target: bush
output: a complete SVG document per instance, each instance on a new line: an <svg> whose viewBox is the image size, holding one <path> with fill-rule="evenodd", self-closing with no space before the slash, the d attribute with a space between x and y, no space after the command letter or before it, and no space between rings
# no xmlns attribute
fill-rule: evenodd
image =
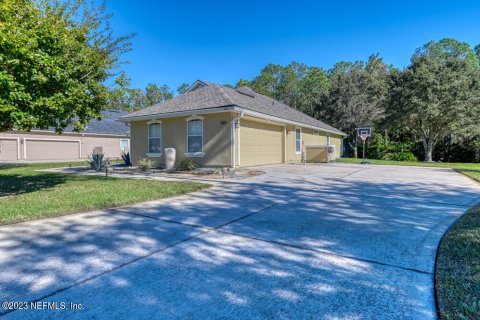
<svg viewBox="0 0 480 320"><path fill-rule="evenodd" d="M390 140L387 134L384 135L376 133L378 134L373 134L373 137L366 150L367 156L368 158L382 160L407 161L418 161L412 151L414 147L412 143L404 143ZM361 154L361 150L359 150L359 154Z"/></svg>
<svg viewBox="0 0 480 320"><path fill-rule="evenodd" d="M392 153L388 153L384 155L381 159L382 160L403 161L409 161L414 162L418 161L418 160L412 152L408 151L409 152Z"/></svg>
<svg viewBox="0 0 480 320"><path fill-rule="evenodd" d="M180 171L191 171L199 167L193 160L189 159L182 159L177 166L177 170Z"/></svg>
<svg viewBox="0 0 480 320"><path fill-rule="evenodd" d="M132 166L131 160L130 157L130 153L128 152L126 153L122 153L122 155L121 156L124 163L124 165L129 167Z"/></svg>
<svg viewBox="0 0 480 320"><path fill-rule="evenodd" d="M104 154L102 153L93 153L89 158L87 161L91 169L96 170L94 171L99 171L103 170L107 166L109 162L108 158L105 158L104 160Z"/></svg>
<svg viewBox="0 0 480 320"><path fill-rule="evenodd" d="M142 158L139 162L138 164L140 168L142 171L146 171L152 168L153 164L151 160L147 158Z"/></svg>

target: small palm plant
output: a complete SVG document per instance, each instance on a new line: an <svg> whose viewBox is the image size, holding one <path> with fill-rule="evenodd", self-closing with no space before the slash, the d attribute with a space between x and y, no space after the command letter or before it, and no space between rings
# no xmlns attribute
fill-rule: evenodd
<svg viewBox="0 0 480 320"><path fill-rule="evenodd" d="M89 155L89 160L87 160L88 164L89 164L90 168L96 171L99 171L104 170L108 163L108 159L104 157L104 154L102 153L96 153L94 152L90 157Z"/></svg>
<svg viewBox="0 0 480 320"><path fill-rule="evenodd" d="M130 155L130 153L128 152L126 153L122 153L122 155L121 156L125 166L129 167L132 166Z"/></svg>

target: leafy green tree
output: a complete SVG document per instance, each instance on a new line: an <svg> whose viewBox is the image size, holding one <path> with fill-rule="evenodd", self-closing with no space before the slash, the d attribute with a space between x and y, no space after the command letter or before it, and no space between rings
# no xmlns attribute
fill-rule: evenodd
<svg viewBox="0 0 480 320"><path fill-rule="evenodd" d="M98 6L84 0L67 0L63 1L45 0L32 1L28 0L1 0L0 5L0 131L14 129L29 130L33 128L45 129L52 126L59 133L68 125L72 124L76 130L82 130L91 118L100 118L102 109L107 108L110 97L106 81L121 74L121 55L130 49L130 36L115 37L109 26L110 15L106 13L105 4Z"/></svg>
<svg viewBox="0 0 480 320"><path fill-rule="evenodd" d="M245 86L249 86L257 92L267 95L292 107L313 116L317 105L321 103L321 97L328 91L329 83L328 75L321 68L315 67L310 67L304 64L293 61L293 62L285 66L271 64L266 66L252 81L242 79L235 85L238 87Z"/></svg>
<svg viewBox="0 0 480 320"><path fill-rule="evenodd" d="M149 83L146 88L145 91L146 106L150 106L169 99L173 98L173 93L167 85L162 85L164 86L159 87L155 84Z"/></svg>
<svg viewBox="0 0 480 320"><path fill-rule="evenodd" d="M251 88L259 93L264 94L273 98L277 100L281 100L282 94L279 89L281 83L281 79L283 71L283 66L274 64L268 64L265 68L261 70L260 74L253 79L250 83Z"/></svg>
<svg viewBox="0 0 480 320"><path fill-rule="evenodd" d="M325 97L328 93L330 88L330 79L327 73L323 69L316 67L309 67L306 74L304 78L300 80L299 85L300 90L299 105L299 110L313 117L318 117L318 112L319 108L322 104Z"/></svg>
<svg viewBox="0 0 480 320"><path fill-rule="evenodd" d="M240 79L236 84L235 87L238 88L245 86L251 87L252 86L250 82L250 81L244 79Z"/></svg>
<svg viewBox="0 0 480 320"><path fill-rule="evenodd" d="M146 99L145 92L141 89L130 89L128 93L129 106L129 110L131 111L138 110L145 108L149 106Z"/></svg>
<svg viewBox="0 0 480 320"><path fill-rule="evenodd" d="M179 95L183 95L187 91L190 86L189 84L185 83L184 83L177 88L177 92Z"/></svg>
<svg viewBox="0 0 480 320"><path fill-rule="evenodd" d="M393 83L389 108L390 117L400 121L400 125L415 133L422 140L424 151L424 161L431 161L434 148L439 139L472 125L477 126L480 121L479 77L479 60L469 45L452 39L444 39L437 42L429 42L415 51L410 64L403 72L396 75Z"/></svg>
<svg viewBox="0 0 480 320"><path fill-rule="evenodd" d="M173 98L173 93L167 85L159 86L155 84L148 84L145 90L134 88L129 88L130 81L124 77L118 79L118 87L111 91L110 94L109 108L116 109L121 109L129 111L138 110L149 107L157 103Z"/></svg>
<svg viewBox="0 0 480 320"><path fill-rule="evenodd" d="M131 110L130 93L131 89L129 89L130 81L126 76L127 75L121 74L115 81L115 86L110 90L109 95L108 108L113 109L127 110Z"/></svg>
<svg viewBox="0 0 480 320"><path fill-rule="evenodd" d="M371 55L367 62L360 61L354 62L340 62L336 64L330 72L330 89L319 108L319 116L334 126L339 128L348 134L348 142L353 151L354 158L357 156L357 139L356 128L366 126L373 126L382 120L384 116L385 105L388 95L388 85L387 78L390 71L390 67L386 65L378 55Z"/></svg>

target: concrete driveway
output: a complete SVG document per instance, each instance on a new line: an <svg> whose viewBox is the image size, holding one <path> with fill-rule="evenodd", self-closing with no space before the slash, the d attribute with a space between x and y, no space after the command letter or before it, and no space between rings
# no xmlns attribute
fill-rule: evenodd
<svg viewBox="0 0 480 320"><path fill-rule="evenodd" d="M436 249L442 235L451 223L480 199L480 185L449 169L409 167L330 164L326 165L279 165L262 167L266 174L180 197L126 207L0 227L0 301L32 301L66 303L66 309L74 302L79 310L0 310L4 318L16 318L173 319L216 319L220 318L269 319L430 319L436 318L433 287L433 274Z"/></svg>

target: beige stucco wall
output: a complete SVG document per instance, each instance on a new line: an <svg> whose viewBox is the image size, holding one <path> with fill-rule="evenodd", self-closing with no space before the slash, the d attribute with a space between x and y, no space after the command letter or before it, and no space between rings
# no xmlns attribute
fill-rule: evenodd
<svg viewBox="0 0 480 320"><path fill-rule="evenodd" d="M295 128L298 128L298 126L291 125L287 125L287 137L286 156L287 162L297 162L301 161L301 154L297 154L295 151ZM327 139L326 137L328 133L320 130L318 135L315 135L313 129L301 127L302 133L302 140L304 145L326 145ZM341 153L342 136L333 134L329 134L330 136L330 144L336 146L335 158L339 158Z"/></svg>
<svg viewBox="0 0 480 320"><path fill-rule="evenodd" d="M73 133L68 133L58 134L51 132L39 132L39 131L25 132L13 131L0 133L0 144L7 147L3 149L4 154L0 156L0 160L64 160L87 159L92 153L95 147L102 147L105 155L109 158L120 158L122 151L120 144L120 140L130 140L126 137L99 135L85 135ZM129 151L127 147L124 152ZM14 158L11 154L15 154Z"/></svg>
<svg viewBox="0 0 480 320"><path fill-rule="evenodd" d="M200 165L205 166L231 166L231 127L232 113L203 114L203 146L204 156L200 157L189 157L185 154L187 151L187 117L176 117L158 120L161 121L162 139L162 149L169 148L175 148L177 162L188 157ZM135 165L141 159L147 157L159 165L164 165L164 155L158 156L148 155L148 121L135 121L131 123L131 150L132 160Z"/></svg>
<svg viewBox="0 0 480 320"><path fill-rule="evenodd" d="M262 128L267 129L276 126L280 143L279 145L282 162L301 162L301 154L295 153L295 130L296 126L284 124L254 117L245 116L240 119L240 127L234 129L235 145L235 165L246 166L261 163L277 163L278 152L274 152L270 155L259 155L261 161L250 161L247 156L242 158L240 153L247 155L249 146L251 150L264 146L263 141L274 139L270 131L262 140L262 130L252 130L252 121L258 123L256 129ZM204 115L204 157L192 157L191 159L203 166L231 166L232 162L232 121L240 114L231 112ZM158 119L162 122L162 132L163 148L172 147L177 150L177 161L186 158L187 125L186 116L162 119ZM141 158L148 157L157 164L164 165L163 155L159 157L148 156L148 120L136 121L131 123L131 153L133 162L137 163ZM305 145L326 145L326 132L322 131L317 134L313 134L313 129L302 127L302 139ZM336 145L336 158L340 157L342 136L330 134L330 143ZM247 133L245 130L252 131Z"/></svg>
<svg viewBox="0 0 480 320"><path fill-rule="evenodd" d="M335 153L335 158L340 158L341 156L342 148L343 144L342 146L343 137L339 135L331 134L330 143L331 145L335 145L336 148Z"/></svg>

